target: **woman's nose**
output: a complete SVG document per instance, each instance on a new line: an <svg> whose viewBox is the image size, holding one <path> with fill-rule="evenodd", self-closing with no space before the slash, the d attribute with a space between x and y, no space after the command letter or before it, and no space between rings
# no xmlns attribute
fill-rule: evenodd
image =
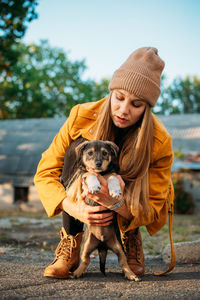
<svg viewBox="0 0 200 300"><path fill-rule="evenodd" d="M129 108L129 106L127 102L125 101L124 101L120 103L120 112L124 114L128 114Z"/></svg>

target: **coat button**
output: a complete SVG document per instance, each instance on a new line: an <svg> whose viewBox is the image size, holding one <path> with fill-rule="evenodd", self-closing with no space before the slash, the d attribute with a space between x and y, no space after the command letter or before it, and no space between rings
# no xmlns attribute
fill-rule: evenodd
<svg viewBox="0 0 200 300"><path fill-rule="evenodd" d="M92 134L94 131L95 130L91 129L88 131Z"/></svg>
<svg viewBox="0 0 200 300"><path fill-rule="evenodd" d="M97 114L95 112L93 116L95 117L93 118L97 118Z"/></svg>

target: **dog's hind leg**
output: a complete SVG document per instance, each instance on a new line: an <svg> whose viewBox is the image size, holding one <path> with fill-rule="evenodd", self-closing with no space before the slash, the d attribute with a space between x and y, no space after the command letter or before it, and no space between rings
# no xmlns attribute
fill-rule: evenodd
<svg viewBox="0 0 200 300"><path fill-rule="evenodd" d="M73 272L73 276L74 278L78 278L81 277L86 270L90 262L90 255L97 247L99 243L99 242L90 232L87 237L86 241L84 241L83 252L82 250L81 258L81 262L78 268Z"/></svg>
<svg viewBox="0 0 200 300"><path fill-rule="evenodd" d="M107 242L107 246L118 256L118 261L123 271L126 278L133 281L140 281L140 277L139 279L132 271L128 265L127 260L121 245L117 239L116 236L113 236L113 239Z"/></svg>

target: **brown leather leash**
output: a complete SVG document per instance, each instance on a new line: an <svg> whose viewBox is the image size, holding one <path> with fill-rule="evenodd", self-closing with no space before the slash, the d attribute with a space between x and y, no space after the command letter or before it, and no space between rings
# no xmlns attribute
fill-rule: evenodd
<svg viewBox="0 0 200 300"><path fill-rule="evenodd" d="M173 202L172 202L173 194L171 199L169 199L168 200L169 209L168 211L169 229L170 242L171 248L171 260L169 268L166 271L162 272L155 272L154 275L159 276L161 276L167 273L168 273L174 269L176 262L176 255L174 246L173 241L172 231L173 219ZM170 193L172 192L170 187ZM170 201L171 203L169 203Z"/></svg>

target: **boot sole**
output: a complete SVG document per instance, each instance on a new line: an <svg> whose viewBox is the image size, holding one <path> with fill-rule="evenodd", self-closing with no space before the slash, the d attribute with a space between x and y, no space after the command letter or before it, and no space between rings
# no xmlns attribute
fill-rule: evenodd
<svg viewBox="0 0 200 300"><path fill-rule="evenodd" d="M45 274L42 276L50 278L54 278L57 279L55 278L60 279L64 279L69 278L69 274L65 276L62 276L54 275Z"/></svg>
<svg viewBox="0 0 200 300"><path fill-rule="evenodd" d="M70 270L68 274L64 276L61 276L53 274L47 274L44 272L43 276L45 277L52 278L63 279L61 278L65 279L70 277L71 274L72 276L73 271L75 271L77 269L78 265L77 266L73 266Z"/></svg>

